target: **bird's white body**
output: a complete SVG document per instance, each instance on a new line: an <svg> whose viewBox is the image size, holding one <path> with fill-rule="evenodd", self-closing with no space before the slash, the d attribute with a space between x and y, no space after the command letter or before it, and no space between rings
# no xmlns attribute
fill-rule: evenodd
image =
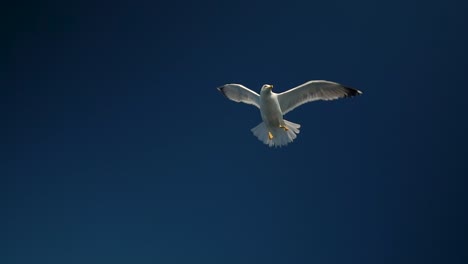
<svg viewBox="0 0 468 264"><path fill-rule="evenodd" d="M253 105L259 108L261 116L263 122L258 125L251 130L258 139L271 147L274 146L282 146L286 145L294 140L299 132L300 125L283 119L283 115L297 107L305 103L317 100L330 100L362 94L359 90L352 89L333 82L325 81L310 81L299 86L279 94L272 92L273 85L263 85L259 94L258 94L239 84L227 84L218 88L226 97L236 102L241 102Z"/></svg>
<svg viewBox="0 0 468 264"><path fill-rule="evenodd" d="M277 95L269 90L265 90L260 93L260 98L259 103L260 107L260 111L263 122L269 127L279 127L280 125L284 125L283 116L278 100Z"/></svg>
<svg viewBox="0 0 468 264"><path fill-rule="evenodd" d="M283 119L283 113L278 98L278 94L272 92L272 86L267 85L261 88L258 102L261 116L263 122L258 125L251 130L258 139L270 146L281 146L286 145L294 140L299 132L300 125L288 121Z"/></svg>

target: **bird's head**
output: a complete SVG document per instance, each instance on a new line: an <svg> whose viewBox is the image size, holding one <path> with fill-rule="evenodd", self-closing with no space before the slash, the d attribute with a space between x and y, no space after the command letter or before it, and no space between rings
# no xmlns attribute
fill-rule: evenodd
<svg viewBox="0 0 468 264"><path fill-rule="evenodd" d="M273 85L268 84L264 84L261 89L261 93L270 93L273 87Z"/></svg>

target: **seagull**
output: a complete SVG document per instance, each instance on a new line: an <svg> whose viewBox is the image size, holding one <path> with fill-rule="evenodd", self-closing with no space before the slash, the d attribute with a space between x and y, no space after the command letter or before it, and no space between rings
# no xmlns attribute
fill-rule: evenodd
<svg viewBox="0 0 468 264"><path fill-rule="evenodd" d="M322 80L313 80L281 93L274 93L272 90L274 85L268 84L263 85L259 94L240 84L226 84L217 88L224 96L233 101L252 105L257 107L260 111L262 122L251 130L258 139L270 147L280 147L292 142L296 138L299 131L300 125L283 119L284 115L301 105L312 101L325 100L325 101L361 95L363 93L356 89L350 88L334 82Z"/></svg>

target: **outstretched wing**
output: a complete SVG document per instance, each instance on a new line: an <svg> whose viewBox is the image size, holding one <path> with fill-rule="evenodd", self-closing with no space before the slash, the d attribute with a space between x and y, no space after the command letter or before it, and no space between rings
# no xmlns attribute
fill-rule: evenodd
<svg viewBox="0 0 468 264"><path fill-rule="evenodd" d="M242 102L248 104L249 104L253 105L260 109L259 102L259 94L239 84L226 84L222 86L217 88L221 93L229 99L236 102Z"/></svg>
<svg viewBox="0 0 468 264"><path fill-rule="evenodd" d="M316 80L314 81L310 81L296 87L287 91L278 94L278 99L283 115L291 111L297 107L305 103L320 100L332 100L346 97L350 97L362 94L362 92L358 90L352 88L346 87L340 84L328 81L320 80Z"/></svg>

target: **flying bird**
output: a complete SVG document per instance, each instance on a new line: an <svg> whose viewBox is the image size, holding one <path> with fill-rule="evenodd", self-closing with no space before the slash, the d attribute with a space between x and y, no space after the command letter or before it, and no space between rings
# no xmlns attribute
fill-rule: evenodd
<svg viewBox="0 0 468 264"><path fill-rule="evenodd" d="M299 132L300 125L283 119L283 116L297 107L305 103L320 100L333 100L347 97L351 97L362 94L361 91L341 85L337 83L323 80L313 80L281 93L273 93L273 85L267 84L263 85L259 94L240 84L226 84L217 88L221 93L229 99L236 102L240 102L256 106L260 111L262 122L251 130L256 137L261 141L271 147L284 146L293 141Z"/></svg>

